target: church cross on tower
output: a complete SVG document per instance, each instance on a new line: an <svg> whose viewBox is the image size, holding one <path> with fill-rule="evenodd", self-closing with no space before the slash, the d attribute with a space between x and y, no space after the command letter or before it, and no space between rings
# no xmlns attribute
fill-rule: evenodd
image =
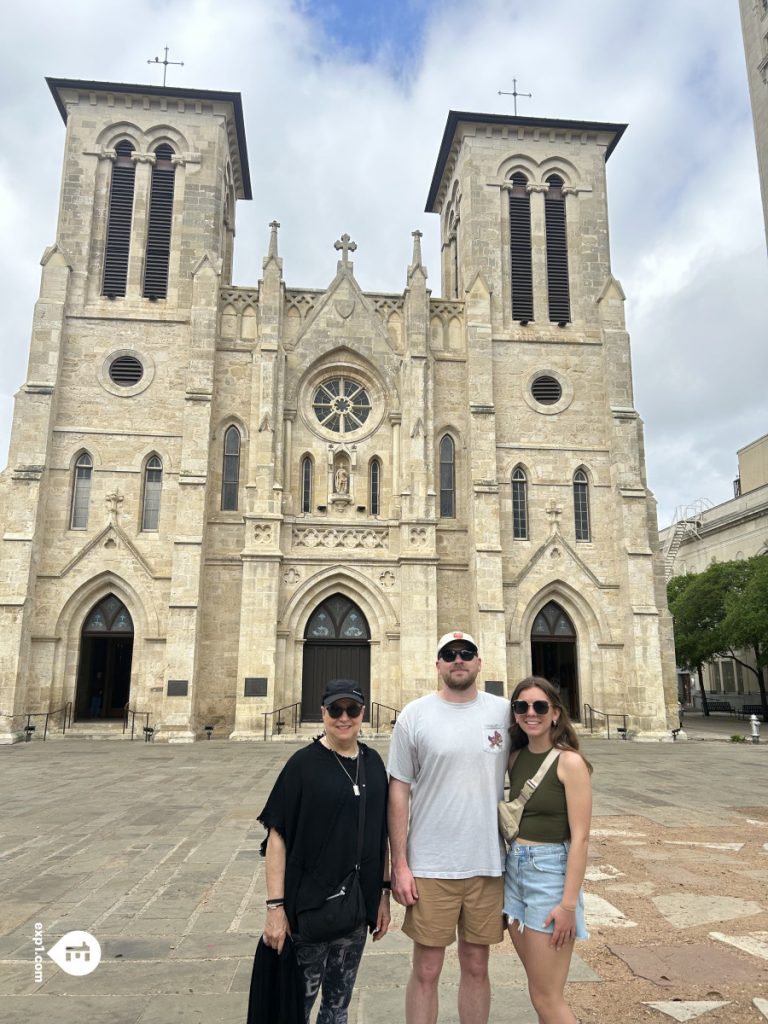
<svg viewBox="0 0 768 1024"><path fill-rule="evenodd" d="M342 238L334 243L334 248L338 251L342 251L342 261L344 264L348 264L348 256L349 252L355 252L357 247L356 243L350 240L349 234L345 233L340 237Z"/></svg>
<svg viewBox="0 0 768 1024"><path fill-rule="evenodd" d="M163 88L166 84L167 67L170 65L184 66L184 62L177 62L169 61L168 58L169 47L166 45L164 48L164 59L162 60L157 56L152 59L147 60L148 65L152 63L161 64L164 66L163 77Z"/></svg>
<svg viewBox="0 0 768 1024"><path fill-rule="evenodd" d="M513 78L513 92L498 91L498 95L510 95L513 97L514 111L514 115L517 116L517 100L518 96L532 98L532 94L530 93L525 94L517 91L517 82L516 78Z"/></svg>

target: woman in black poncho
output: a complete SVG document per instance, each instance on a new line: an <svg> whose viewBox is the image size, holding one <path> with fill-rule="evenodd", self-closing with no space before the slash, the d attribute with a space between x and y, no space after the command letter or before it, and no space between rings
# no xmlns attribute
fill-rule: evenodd
<svg viewBox="0 0 768 1024"><path fill-rule="evenodd" d="M330 681L322 698L323 735L291 757L283 768L258 819L269 831L261 850L266 856L267 911L263 935L265 944L281 952L286 936L291 934L304 983L306 1021L321 986L323 995L316 1024L344 1024L368 930L372 929L374 942L385 934L390 922L387 858L386 805L387 783L385 768L378 753L357 740L364 710L364 697L357 683L345 679ZM362 779L365 785L365 819L360 874L366 920L348 934L330 941L312 942L301 939L298 913L321 905L355 866L358 840L358 818ZM360 758L365 759L361 776Z"/></svg>

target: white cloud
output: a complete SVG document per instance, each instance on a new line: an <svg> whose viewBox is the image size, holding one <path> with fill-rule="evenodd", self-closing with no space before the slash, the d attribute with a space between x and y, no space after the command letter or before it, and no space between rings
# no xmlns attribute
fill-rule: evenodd
<svg viewBox="0 0 768 1024"><path fill-rule="evenodd" d="M440 293L437 219L422 212L448 108L511 113L511 98L496 95L513 84L534 98L519 100L521 114L625 122L631 125L608 164L613 269L625 288L633 349L636 403L646 425L649 483L656 492L663 526L676 506L702 494L717 502L729 497L737 449L764 432L765 331L768 273L738 11L689 1L583 0L581 5L551 0L545 8L518 0L436 1L424 27L423 47L406 67L394 67L391 58L399 45L397 25L366 64L294 6L257 0L138 1L131 6L129 26L124 4L74 0L64 7L35 0L18 7L0 42L0 79L5 103L0 128L0 226L6 244L0 257L0 300L4 312L0 380L0 452L7 450L9 395L22 384L41 253L54 239L64 128L42 79L44 75L107 80L161 82L160 69L146 64L168 41L171 60L185 60L184 68L169 67L169 84L242 91L255 200L239 207L235 282L243 286L258 281L271 219L282 222L280 245L289 286L323 287L335 273L334 239L347 230L357 242L356 273L364 289L402 290L414 228L420 228L434 295Z"/></svg>

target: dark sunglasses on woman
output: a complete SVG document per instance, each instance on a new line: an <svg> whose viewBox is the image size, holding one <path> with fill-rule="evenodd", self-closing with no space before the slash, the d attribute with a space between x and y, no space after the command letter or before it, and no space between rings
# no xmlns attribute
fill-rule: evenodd
<svg viewBox="0 0 768 1024"><path fill-rule="evenodd" d="M532 707L534 712L539 715L545 715L551 706L547 700L535 700L529 704L529 702L522 700L516 700L511 703L515 714L521 715L526 714L529 708Z"/></svg>
<svg viewBox="0 0 768 1024"><path fill-rule="evenodd" d="M356 718L362 713L363 707L357 703L348 705L341 705L334 703L326 707L327 713L334 719L338 719L346 712L349 718Z"/></svg>
<svg viewBox="0 0 768 1024"><path fill-rule="evenodd" d="M456 650L450 649L446 649L441 652L440 658L446 662L451 663L455 661L458 656L465 663L471 661L477 656L477 652L467 649Z"/></svg>

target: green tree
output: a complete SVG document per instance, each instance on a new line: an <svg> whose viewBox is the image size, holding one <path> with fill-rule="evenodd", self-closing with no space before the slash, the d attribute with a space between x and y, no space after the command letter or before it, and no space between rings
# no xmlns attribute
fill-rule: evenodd
<svg viewBox="0 0 768 1024"><path fill-rule="evenodd" d="M696 671L702 700L702 709L705 716L710 714L703 680L702 665L716 655L720 645L718 627L725 614L723 599L716 581L702 573L673 577L668 584L668 604L674 620L675 653L677 664L686 669Z"/></svg>
<svg viewBox="0 0 768 1024"><path fill-rule="evenodd" d="M727 653L744 668L755 675L761 697L763 721L768 722L768 700L766 696L765 668L768 663L768 557L761 555L736 564L742 566L744 570L740 578L734 580L734 584L726 596L725 605L726 612L723 624L723 630L727 645ZM738 651L749 649L754 659L755 667L738 657Z"/></svg>
<svg viewBox="0 0 768 1024"><path fill-rule="evenodd" d="M716 656L730 657L756 675L763 708L763 717L768 721L764 669L768 661L768 558L758 556L749 560L714 563L701 573L672 578L668 585L668 603L674 618L675 647L678 664L688 669L695 669L698 674L704 714L709 714L703 683L702 664ZM748 648L755 656L756 669L741 658L738 653Z"/></svg>

